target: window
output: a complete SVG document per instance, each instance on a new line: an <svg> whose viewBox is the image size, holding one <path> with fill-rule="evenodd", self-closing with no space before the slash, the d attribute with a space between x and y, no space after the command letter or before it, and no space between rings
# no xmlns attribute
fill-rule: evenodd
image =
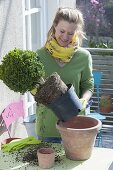
<svg viewBox="0 0 113 170"><path fill-rule="evenodd" d="M43 46L44 43L46 38L46 7L45 9L46 0L23 0L23 15L24 13L23 19L23 23L24 35L23 33L24 46L23 48L27 50L31 50L35 51L42 46ZM25 110L26 114L25 117L34 114L36 111L36 102L34 100L33 96L28 92L23 96L25 105Z"/></svg>

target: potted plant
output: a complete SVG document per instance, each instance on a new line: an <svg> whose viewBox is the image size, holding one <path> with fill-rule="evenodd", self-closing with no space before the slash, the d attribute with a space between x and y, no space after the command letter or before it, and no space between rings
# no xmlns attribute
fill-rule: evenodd
<svg viewBox="0 0 113 170"><path fill-rule="evenodd" d="M66 120L78 114L81 109L82 109L82 105L77 96L72 85L67 85L61 80L60 76L56 73L54 73L44 80L45 73L43 64L41 63L37 54L36 52L18 49L13 49L15 50L9 51L9 53L5 55L0 66L0 79L12 90L16 92L19 92L23 94L28 91L31 91L32 89L36 89L35 90L34 96L37 103L41 103L51 108L57 116L60 119L65 121ZM74 95L71 98L70 95ZM69 99L69 102L66 100ZM68 105L66 104L69 103Z"/></svg>
<svg viewBox="0 0 113 170"><path fill-rule="evenodd" d="M42 64L39 60L39 59L36 52L18 49L14 48L16 49L9 51L9 53L5 55L0 65L0 79L12 90L16 92L21 92L19 93L23 94L28 91L32 90L35 86L45 74L44 70L44 66ZM9 142L15 138L9 138L5 140L7 141L3 141L3 143L8 142Z"/></svg>
<svg viewBox="0 0 113 170"><path fill-rule="evenodd" d="M44 70L44 66L42 64L39 60L39 59L36 52L18 49L14 48L16 49L9 51L9 53L5 55L0 66L0 79L12 90L16 92L19 92L23 94L28 91L31 91L40 80L45 74Z"/></svg>

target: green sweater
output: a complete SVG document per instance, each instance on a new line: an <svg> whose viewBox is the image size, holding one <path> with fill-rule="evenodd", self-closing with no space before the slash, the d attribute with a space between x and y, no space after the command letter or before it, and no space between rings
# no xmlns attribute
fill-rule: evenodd
<svg viewBox="0 0 113 170"><path fill-rule="evenodd" d="M89 51L86 50L82 48L79 48L75 53L73 57L70 62L66 64L62 67L58 65L58 64L54 59L48 52L45 48L42 48L36 52L39 54L40 60L43 64L45 68L46 78L54 72L57 72L60 76L63 81L67 84L72 83L79 98L81 98L82 94L87 90L93 91L93 86L92 67L92 59L90 54ZM38 135L44 137L55 137L59 136L58 130L56 129L56 125L57 119L55 115L51 110L46 107L42 105L39 105L37 108L36 130L37 134Z"/></svg>

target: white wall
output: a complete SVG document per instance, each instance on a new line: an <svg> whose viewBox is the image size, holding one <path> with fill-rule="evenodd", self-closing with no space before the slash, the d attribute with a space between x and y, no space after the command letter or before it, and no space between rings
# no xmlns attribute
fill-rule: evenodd
<svg viewBox="0 0 113 170"><path fill-rule="evenodd" d="M76 4L76 0L48 0L48 5L47 10L48 8L48 12L47 16L48 14L47 20L48 18L48 23L47 21L48 25L47 24L48 31L51 26L53 21L53 20L55 16L55 14L59 7L68 7L75 8Z"/></svg>
<svg viewBox="0 0 113 170"><path fill-rule="evenodd" d="M0 0L0 61L7 52L15 47L22 48L23 46L23 29L22 20L23 22L22 15L22 4L21 0ZM0 81L0 115L2 111L10 102L20 99L20 94L12 91L7 87L4 85L2 81Z"/></svg>
<svg viewBox="0 0 113 170"><path fill-rule="evenodd" d="M22 15L22 4L21 0L1 0L0 3L0 56L2 57L11 49L15 47L23 47L23 29L22 20L23 22Z"/></svg>
<svg viewBox="0 0 113 170"><path fill-rule="evenodd" d="M68 7L75 8L76 4L76 0L59 0L59 7Z"/></svg>

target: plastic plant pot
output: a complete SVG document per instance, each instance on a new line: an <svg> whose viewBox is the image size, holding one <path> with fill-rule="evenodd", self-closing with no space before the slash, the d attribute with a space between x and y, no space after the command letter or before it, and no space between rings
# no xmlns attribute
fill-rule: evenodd
<svg viewBox="0 0 113 170"><path fill-rule="evenodd" d="M51 104L48 105L49 108L55 113L59 120L66 121L70 119L75 116L77 116L82 109L82 105L76 93L72 84L67 85L68 87L68 91L63 95L54 100Z"/></svg>

